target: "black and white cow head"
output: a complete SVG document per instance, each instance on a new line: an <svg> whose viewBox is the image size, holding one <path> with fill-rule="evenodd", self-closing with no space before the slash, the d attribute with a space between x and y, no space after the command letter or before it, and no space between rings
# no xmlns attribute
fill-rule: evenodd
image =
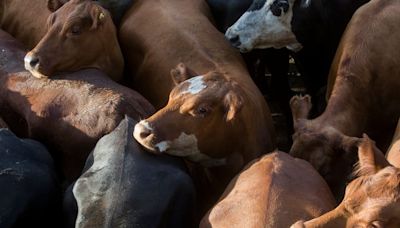
<svg viewBox="0 0 400 228"><path fill-rule="evenodd" d="M290 50L297 51L301 49L302 45L298 42L294 33L293 32L291 24L293 16L293 7L296 0L254 0L249 9L240 17L238 21L229 28L225 34L226 38L237 48L242 52L247 52L253 49L274 48L281 48L285 47ZM308 4L309 0L302 0L302 4Z"/></svg>

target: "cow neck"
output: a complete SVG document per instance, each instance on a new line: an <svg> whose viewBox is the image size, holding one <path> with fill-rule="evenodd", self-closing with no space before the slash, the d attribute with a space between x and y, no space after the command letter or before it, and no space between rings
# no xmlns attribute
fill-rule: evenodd
<svg viewBox="0 0 400 228"><path fill-rule="evenodd" d="M357 80L357 76L352 76L348 77L338 76L336 80L335 87L329 100L326 109L323 114L314 121L320 123L320 126L330 126L348 136L360 136L366 130L365 127L367 123L367 116L369 104L368 98L357 92L365 90L361 88L358 88L359 86L349 82L349 80Z"/></svg>
<svg viewBox="0 0 400 228"><path fill-rule="evenodd" d="M110 19L110 21L106 23L112 23L104 26L111 26L114 28L112 29L114 38L113 39L105 40L102 41L103 45L103 48L107 49L109 49L104 51L104 53L113 53L110 55L102 55L98 57L98 63L97 68L104 71L109 77L115 81L119 81L122 77L124 65L124 61L122 53L118 42L117 39L115 28L112 21ZM110 44L111 41L114 44Z"/></svg>

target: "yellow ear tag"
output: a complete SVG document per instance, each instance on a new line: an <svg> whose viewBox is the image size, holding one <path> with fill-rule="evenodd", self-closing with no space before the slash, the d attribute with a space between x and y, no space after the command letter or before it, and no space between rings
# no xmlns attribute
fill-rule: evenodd
<svg viewBox="0 0 400 228"><path fill-rule="evenodd" d="M105 18L105 15L102 11L99 15L98 19L101 21Z"/></svg>

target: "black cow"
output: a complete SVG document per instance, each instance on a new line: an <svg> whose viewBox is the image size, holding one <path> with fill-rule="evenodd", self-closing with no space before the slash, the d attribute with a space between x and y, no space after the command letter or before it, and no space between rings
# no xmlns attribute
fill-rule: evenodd
<svg viewBox="0 0 400 228"><path fill-rule="evenodd" d="M5 128L1 128L0 133L0 227L4 228L11 227L56 227L60 217L59 214L61 207L61 193L56 176L52 158L44 146L34 140L17 138L12 132Z"/></svg>
<svg viewBox="0 0 400 228"><path fill-rule="evenodd" d="M355 10L370 0L355 0L351 1L343 0L332 0L328 1L320 0L253 0L253 3L237 22L228 29L225 35L235 47L239 48L241 52L246 52L255 49L271 48L269 47L280 48L285 47L295 52L294 56L300 71L306 78L305 81L308 92L315 96L320 88L325 85L330 66L332 61L342 34L347 24Z"/></svg>
<svg viewBox="0 0 400 228"><path fill-rule="evenodd" d="M180 159L167 156L156 156L143 151L139 144L133 138L133 132L136 121L126 117L114 131L100 139L87 161L82 175L69 190L64 201L64 208L68 223L72 228L75 223L77 227L193 227L195 193L194 186L186 171L184 164Z"/></svg>

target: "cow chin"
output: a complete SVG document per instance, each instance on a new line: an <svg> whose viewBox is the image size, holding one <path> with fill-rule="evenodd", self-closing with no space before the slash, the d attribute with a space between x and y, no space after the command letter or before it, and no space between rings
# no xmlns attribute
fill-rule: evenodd
<svg viewBox="0 0 400 228"><path fill-rule="evenodd" d="M34 77L39 79L46 78L50 78L46 75L42 74L39 72L35 70L28 70Z"/></svg>
<svg viewBox="0 0 400 228"><path fill-rule="evenodd" d="M189 135L185 133L181 133L178 138L175 139L170 141L162 141L154 145L154 146L158 151L172 155L182 157L187 157L200 153L200 152L197 145L197 139L195 135L191 134Z"/></svg>

